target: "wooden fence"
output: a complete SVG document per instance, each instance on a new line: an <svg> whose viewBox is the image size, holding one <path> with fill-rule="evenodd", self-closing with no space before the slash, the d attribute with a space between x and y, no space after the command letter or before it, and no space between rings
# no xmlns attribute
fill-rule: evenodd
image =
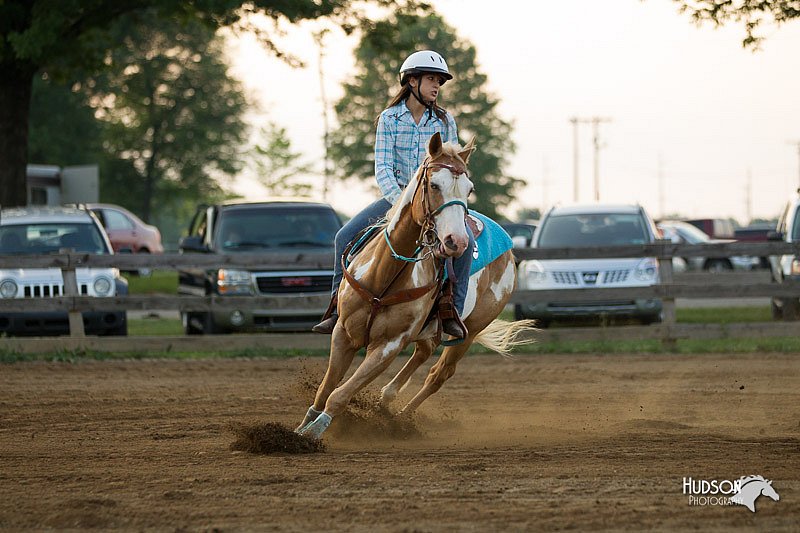
<svg viewBox="0 0 800 533"><path fill-rule="evenodd" d="M263 254L201 254L121 255L105 256L70 253L34 256L0 256L0 268L60 268L64 274L65 294L60 297L0 299L0 312L35 311L68 311L70 316L71 336L54 338L0 338L0 350L24 352L46 352L61 349L80 349L109 351L154 350L198 350L244 348L328 348L330 337L310 334L251 334L247 335L134 337L124 338L84 336L80 312L96 310L154 310L205 311L222 308L272 307L281 308L287 299L267 296L216 296L140 295L97 298L79 295L75 281L75 269L85 267L116 267L122 270L136 270L142 268L174 270L189 267L285 270L331 268L332 253L317 253L270 254L268 261ZM541 340L583 340L658 339L670 347L679 339L704 339L750 337L795 336L800 335L800 322L782 322L747 324L677 324L675 317L675 298L800 297L800 283L773 283L769 271L718 273L689 273L673 275L672 257L728 257L742 255L763 257L773 255L800 254L800 244L779 242L761 243L734 242L691 245L660 241L654 244L580 248L518 249L514 253L521 259L587 259L635 257L655 257L659 263L660 283L649 287L534 291L518 289L512 297L512 303L524 303L552 299L562 302L579 301L587 302L617 299L660 298L663 303L663 322L647 326L550 328L535 334Z"/></svg>

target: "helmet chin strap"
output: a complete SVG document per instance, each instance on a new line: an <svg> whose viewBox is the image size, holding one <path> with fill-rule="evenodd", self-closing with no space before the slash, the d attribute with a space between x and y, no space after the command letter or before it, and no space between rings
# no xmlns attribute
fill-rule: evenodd
<svg viewBox="0 0 800 533"><path fill-rule="evenodd" d="M428 118L426 119L426 123L432 119L433 115L433 110L434 102L427 103L422 97L421 92L421 76L417 86L417 93L414 92L414 87L412 86L410 91L416 100L420 103L427 108L428 114Z"/></svg>

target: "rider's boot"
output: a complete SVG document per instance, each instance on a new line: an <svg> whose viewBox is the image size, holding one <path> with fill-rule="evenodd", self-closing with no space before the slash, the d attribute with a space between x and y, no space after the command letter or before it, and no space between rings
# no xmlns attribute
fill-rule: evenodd
<svg viewBox="0 0 800 533"><path fill-rule="evenodd" d="M312 332L323 334L332 334L335 326L338 320L338 312L337 307L338 293L334 293L330 303L322 318L322 321L312 328Z"/></svg>
<svg viewBox="0 0 800 533"><path fill-rule="evenodd" d="M464 339L468 333L466 326L460 318L455 308L453 301L452 283L447 282L438 304L438 313L442 323L442 331L455 339Z"/></svg>

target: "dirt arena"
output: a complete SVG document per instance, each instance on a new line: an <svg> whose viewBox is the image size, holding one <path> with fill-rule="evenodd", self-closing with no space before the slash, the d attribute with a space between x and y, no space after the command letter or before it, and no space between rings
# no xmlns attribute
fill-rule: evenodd
<svg viewBox="0 0 800 533"><path fill-rule="evenodd" d="M423 406L415 423L420 435L390 438L335 419L323 453L261 455L232 451L232 426L274 422L296 425L309 404L309 381L320 379L326 361L320 358L294 359L24 363L0 366L0 529L97 529L201 531L260 530L434 531L637 530L641 529L721 531L740 530L797 531L800 518L800 354L759 354L743 355L521 355L509 360L494 355L468 356L453 379ZM756 473L772 480L781 501L759 497L755 514L743 506L689 505L681 479L732 479ZM400 397L408 398L420 385L421 373Z"/></svg>

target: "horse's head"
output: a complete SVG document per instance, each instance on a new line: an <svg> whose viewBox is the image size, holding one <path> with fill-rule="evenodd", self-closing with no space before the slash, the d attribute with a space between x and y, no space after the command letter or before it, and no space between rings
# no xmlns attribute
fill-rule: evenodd
<svg viewBox="0 0 800 533"><path fill-rule="evenodd" d="M475 149L474 138L463 148L455 144L443 144L439 133L435 133L429 140L426 157L418 175L418 187L412 203L412 215L416 223L426 229L426 239L438 238L439 244L435 248L437 255L459 257L466 251L469 241L464 219L466 213L468 196L473 189L473 184L467 174L467 164L472 153Z"/></svg>

